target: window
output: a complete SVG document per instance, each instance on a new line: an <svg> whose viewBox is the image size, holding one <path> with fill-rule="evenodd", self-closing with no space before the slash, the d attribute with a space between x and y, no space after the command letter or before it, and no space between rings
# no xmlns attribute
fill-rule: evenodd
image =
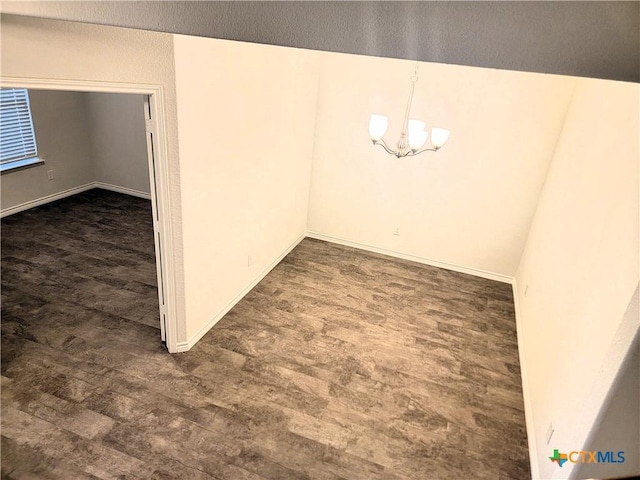
<svg viewBox="0 0 640 480"><path fill-rule="evenodd" d="M37 148L31 113L28 93L27 89L2 88L0 92L0 171L5 172L12 169L26 166L41 162L37 155Z"/></svg>

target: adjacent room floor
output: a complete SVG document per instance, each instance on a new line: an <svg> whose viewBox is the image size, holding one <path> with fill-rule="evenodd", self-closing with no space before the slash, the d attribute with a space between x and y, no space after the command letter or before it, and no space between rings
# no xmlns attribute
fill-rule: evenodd
<svg viewBox="0 0 640 480"><path fill-rule="evenodd" d="M160 342L150 202L101 190L95 190L3 219L2 226L2 478L22 478L31 473L47 478L388 479L525 479L530 477L511 286L307 238L201 340L190 352L170 356Z"/></svg>

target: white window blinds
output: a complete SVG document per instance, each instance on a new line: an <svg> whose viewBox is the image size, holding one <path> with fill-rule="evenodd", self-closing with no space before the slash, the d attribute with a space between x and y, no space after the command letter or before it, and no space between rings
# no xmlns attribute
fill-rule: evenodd
<svg viewBox="0 0 640 480"><path fill-rule="evenodd" d="M27 89L0 89L0 166L6 166L11 163L31 158L37 157L37 149Z"/></svg>

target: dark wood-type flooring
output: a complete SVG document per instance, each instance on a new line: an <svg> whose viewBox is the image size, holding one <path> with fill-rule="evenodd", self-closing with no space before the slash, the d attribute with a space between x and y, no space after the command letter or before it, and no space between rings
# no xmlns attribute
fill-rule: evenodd
<svg viewBox="0 0 640 480"><path fill-rule="evenodd" d="M2 220L2 478L311 479L525 479L530 477L511 287L504 284L306 238L189 352L170 356L160 342L150 202L100 190L94 190L8 217Z"/></svg>

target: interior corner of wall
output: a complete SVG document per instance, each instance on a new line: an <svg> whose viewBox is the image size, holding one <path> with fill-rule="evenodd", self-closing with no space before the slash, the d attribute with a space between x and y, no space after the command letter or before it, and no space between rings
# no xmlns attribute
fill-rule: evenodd
<svg viewBox="0 0 640 480"><path fill-rule="evenodd" d="M574 103L575 96L578 83L581 79L575 79L572 85L571 90L561 124L558 130L556 140L552 148L549 153L550 157L545 178L542 184L534 212L531 219L526 239L524 243L516 271L514 276L516 279L520 278L521 273L528 249L529 244L531 237L539 212L540 203L545 193L548 181L552 173L554 161L559 146L566 128L567 121L570 117L570 112Z"/></svg>
<svg viewBox="0 0 640 480"><path fill-rule="evenodd" d="M536 480L540 478L537 449L537 440L529 380L525 352L524 354L525 346L524 323L522 311L520 305L517 277L514 277L512 284L515 310L517 340L524 405L525 420L528 444L531 473L532 479Z"/></svg>

